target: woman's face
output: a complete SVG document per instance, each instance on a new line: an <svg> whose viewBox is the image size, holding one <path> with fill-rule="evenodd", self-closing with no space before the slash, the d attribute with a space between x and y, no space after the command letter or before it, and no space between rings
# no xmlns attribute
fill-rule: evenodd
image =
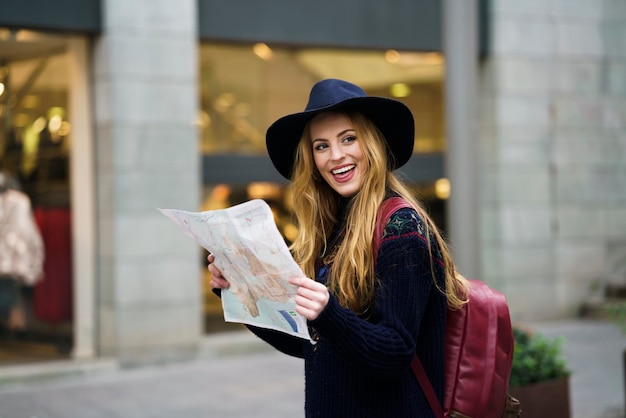
<svg viewBox="0 0 626 418"><path fill-rule="evenodd" d="M318 115L311 120L310 129L311 143L315 165L324 179L330 186L334 190L343 197L350 197L354 195L360 190L365 174L366 164L358 138L350 120L343 114L326 112Z"/></svg>

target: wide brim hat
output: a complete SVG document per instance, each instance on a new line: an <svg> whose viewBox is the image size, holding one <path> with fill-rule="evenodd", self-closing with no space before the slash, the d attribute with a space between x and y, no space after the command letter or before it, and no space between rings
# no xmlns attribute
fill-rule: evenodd
<svg viewBox="0 0 626 418"><path fill-rule="evenodd" d="M363 89L351 83L336 79L326 79L317 83L312 87L305 111L284 116L277 120L267 129L266 136L267 151L274 166L283 177L291 179L296 150L307 123L318 114L326 111L341 110L353 110L362 113L374 123L385 137L390 155L388 161L390 170L394 170L402 166L409 160L413 153L415 128L413 115L405 104L397 100L385 97L367 96Z"/></svg>

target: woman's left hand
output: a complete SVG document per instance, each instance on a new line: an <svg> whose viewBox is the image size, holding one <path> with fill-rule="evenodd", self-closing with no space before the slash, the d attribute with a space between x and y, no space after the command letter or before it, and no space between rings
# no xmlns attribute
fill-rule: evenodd
<svg viewBox="0 0 626 418"><path fill-rule="evenodd" d="M215 259L214 255L209 254L207 258L209 264L208 269L211 273L210 285L212 289L225 289L230 287L230 283L223 277L221 271L213 264Z"/></svg>
<svg viewBox="0 0 626 418"><path fill-rule="evenodd" d="M330 297L329 292L326 286L311 279L304 277L297 277L289 280L290 283L298 287L296 299L296 311L308 320L315 320L327 305Z"/></svg>

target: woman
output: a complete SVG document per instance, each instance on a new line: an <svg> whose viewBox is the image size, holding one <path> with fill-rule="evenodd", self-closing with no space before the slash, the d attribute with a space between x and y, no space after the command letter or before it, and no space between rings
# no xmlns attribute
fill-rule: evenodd
<svg viewBox="0 0 626 418"><path fill-rule="evenodd" d="M361 88L345 81L329 79L317 83L312 89L305 111L280 118L267 131L266 138L268 153L277 170L290 181L299 233L291 248L295 259L308 277L293 277L289 282L298 287L297 312L307 318L313 343L273 331L250 327L253 332L282 352L305 359L305 411L307 417L430 417L434 416L410 368L412 357L417 353L439 398L443 397L443 347L447 307L456 308L465 303L466 282L456 271L444 242L429 216L392 172L407 162L412 153L414 137L414 118L406 105L392 99L367 96ZM396 211L386 223L378 254L373 254L372 241L378 208L389 196L401 196L414 206ZM214 289L228 288L228 281L213 264L209 264Z"/></svg>

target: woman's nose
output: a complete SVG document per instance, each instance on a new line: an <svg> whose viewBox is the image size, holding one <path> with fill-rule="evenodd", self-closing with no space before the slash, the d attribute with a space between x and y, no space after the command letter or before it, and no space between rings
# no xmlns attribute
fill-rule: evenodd
<svg viewBox="0 0 626 418"><path fill-rule="evenodd" d="M333 160L337 160L342 158L344 155L345 154L344 151L341 146L335 145L331 145L331 157Z"/></svg>

